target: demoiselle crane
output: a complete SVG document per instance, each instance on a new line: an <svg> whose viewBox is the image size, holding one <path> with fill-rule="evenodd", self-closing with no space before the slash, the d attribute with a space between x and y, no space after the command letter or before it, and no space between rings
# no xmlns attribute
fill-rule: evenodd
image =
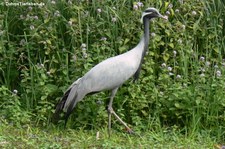
<svg viewBox="0 0 225 149"><path fill-rule="evenodd" d="M155 18L161 18L168 19L161 15L157 9L153 8L147 8L142 14L141 21L144 26L144 33L137 46L130 50L120 55L109 58L103 61L95 66L91 69L82 77L77 80L69 87L60 101L57 105L53 118L56 122L57 121L62 118L60 117L61 113L64 113L63 119L65 119L65 125L66 125L68 118L78 102L82 100L85 96L91 93L95 93L100 92L106 90L110 90L111 92L110 100L107 108L108 114L108 132L110 137L111 131L111 115L113 114L126 128L129 133L133 132L131 128L129 128L125 122L116 114L112 107L113 100L116 93L119 87L126 81L134 75L134 80L137 80L139 76L144 57L148 48L149 42L149 27L150 19Z"/></svg>

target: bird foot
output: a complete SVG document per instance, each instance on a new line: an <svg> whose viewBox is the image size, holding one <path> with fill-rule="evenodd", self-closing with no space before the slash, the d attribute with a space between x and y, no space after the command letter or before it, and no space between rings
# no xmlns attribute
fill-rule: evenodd
<svg viewBox="0 0 225 149"><path fill-rule="evenodd" d="M111 106L108 106L107 109L109 116L109 131L111 128L111 114L112 114L118 119L116 120L120 120L118 121L123 124L125 127L127 133L130 134L136 135L136 133L130 128L128 126L120 117L116 114ZM110 130L109 133L110 135Z"/></svg>
<svg viewBox="0 0 225 149"><path fill-rule="evenodd" d="M141 135L135 132L131 129L129 128L128 130L126 127L126 132L131 135L135 135L136 136L141 137Z"/></svg>
<svg viewBox="0 0 225 149"><path fill-rule="evenodd" d="M132 129L128 128L130 129L126 128L126 132L129 134L135 134L135 133Z"/></svg>

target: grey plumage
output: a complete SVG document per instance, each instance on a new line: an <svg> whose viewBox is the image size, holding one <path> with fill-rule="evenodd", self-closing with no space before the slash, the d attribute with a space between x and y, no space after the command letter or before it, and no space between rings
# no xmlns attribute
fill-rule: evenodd
<svg viewBox="0 0 225 149"><path fill-rule="evenodd" d="M74 108L78 102L82 100L86 95L90 93L94 93L106 90L111 90L112 94L110 98L110 102L108 106L109 118L109 132L110 134L111 122L111 114L113 114L120 122L124 124L127 129L131 132L131 130L115 113L112 108L112 102L118 88L126 81L134 75L134 80L137 80L139 76L144 57L148 48L149 40L149 20L153 18L159 17L164 18L158 11L157 9L153 8L147 8L142 15L142 19L144 26L144 34L141 39L137 46L123 54L109 58L105 60L98 64L87 72L84 76L80 78L71 85L65 93L61 100L58 104L53 118L57 120L60 119L60 115L63 111L65 114L65 125L68 118Z"/></svg>

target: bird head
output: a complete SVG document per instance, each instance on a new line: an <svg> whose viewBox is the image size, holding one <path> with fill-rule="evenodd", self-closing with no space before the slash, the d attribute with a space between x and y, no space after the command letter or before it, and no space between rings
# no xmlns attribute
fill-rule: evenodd
<svg viewBox="0 0 225 149"><path fill-rule="evenodd" d="M147 8L145 11L143 11L141 19L141 23L143 23L143 19L146 18L150 19L149 20L153 18L160 18L167 19L165 16L161 15L157 9L152 7Z"/></svg>

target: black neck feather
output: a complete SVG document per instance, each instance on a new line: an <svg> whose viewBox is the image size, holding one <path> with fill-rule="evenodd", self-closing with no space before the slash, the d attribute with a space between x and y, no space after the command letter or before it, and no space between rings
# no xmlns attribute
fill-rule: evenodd
<svg viewBox="0 0 225 149"><path fill-rule="evenodd" d="M143 36L144 40L144 51L143 49L141 60L138 68L135 74L134 75L134 81L138 80L140 74L141 66L144 60L144 55L145 57L148 48L149 42L149 26L150 22L149 21L150 19L146 17L143 18L144 28L144 36L143 34L144 38Z"/></svg>

